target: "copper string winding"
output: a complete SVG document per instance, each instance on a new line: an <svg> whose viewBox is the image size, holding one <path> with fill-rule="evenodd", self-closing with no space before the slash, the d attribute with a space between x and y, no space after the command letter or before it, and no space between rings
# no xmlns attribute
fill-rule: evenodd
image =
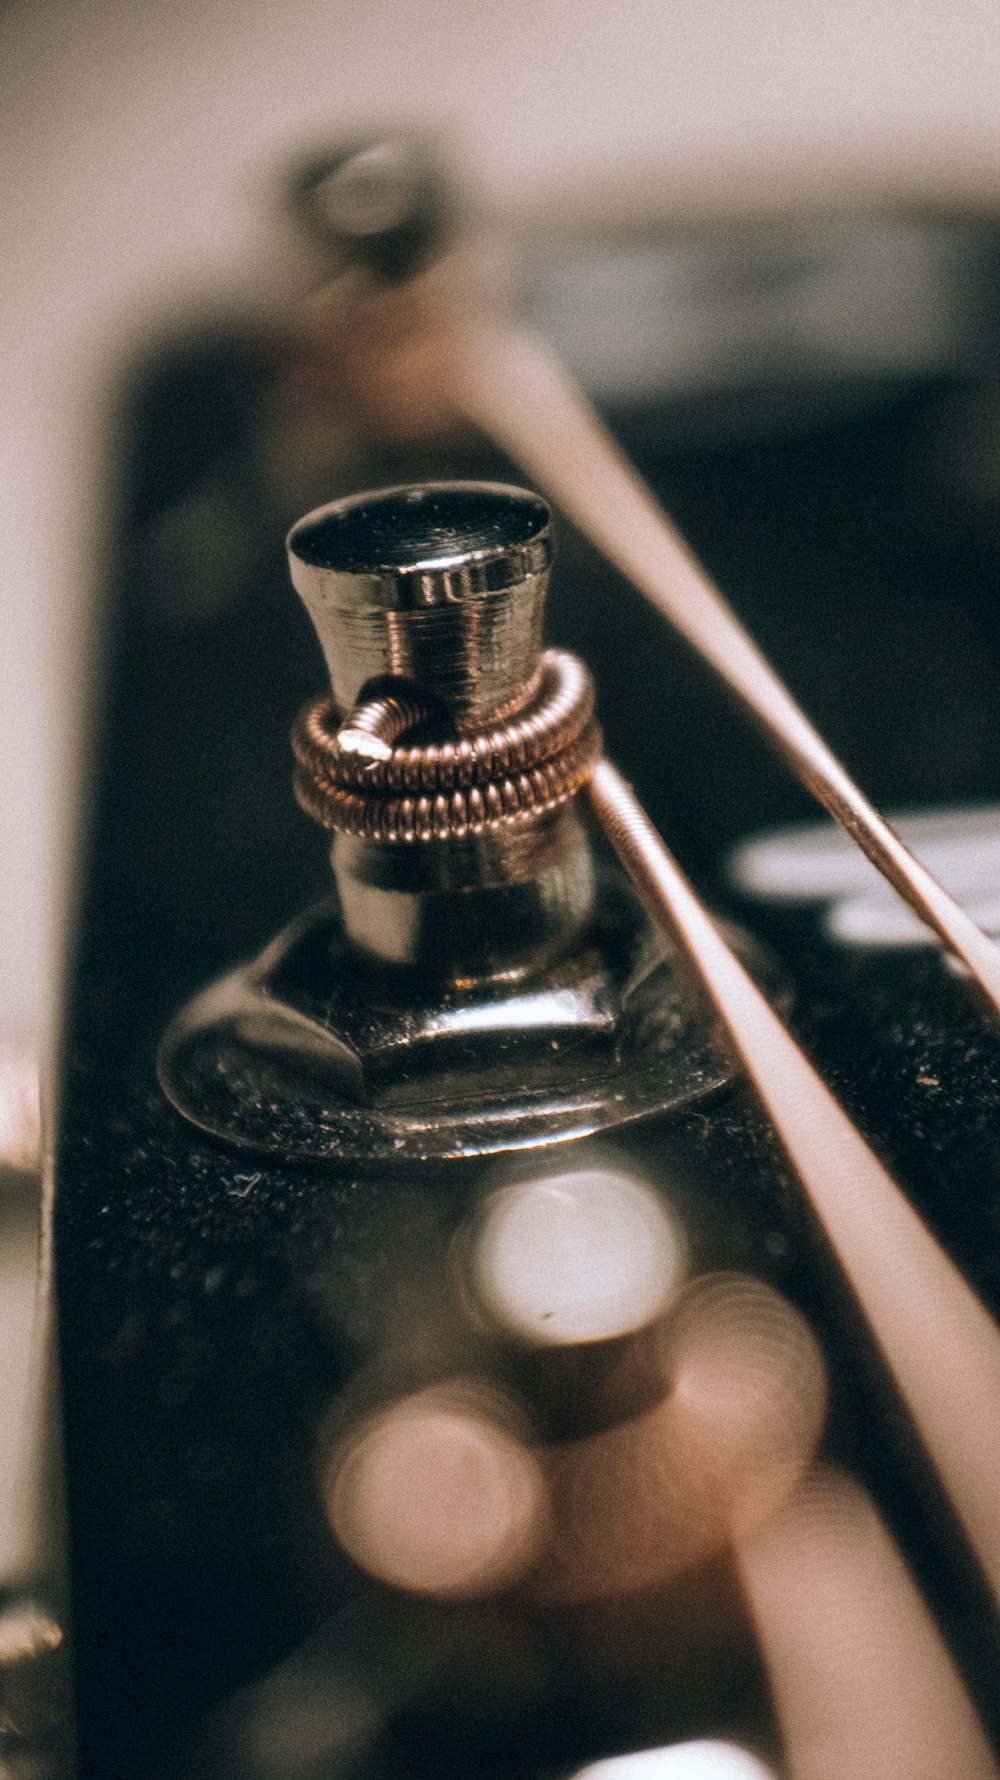
<svg viewBox="0 0 1000 1780"><path fill-rule="evenodd" d="M341 748L337 732L344 719L328 694L313 699L301 712L292 731L295 795L304 811L326 828L388 842L447 840L537 818L572 799L587 782L602 749L602 735L594 717L594 687L587 669L573 656L561 651L544 653L538 696L525 710L486 729L451 741L393 745L385 759L361 756L352 748ZM415 699L404 701L410 729L427 714ZM399 711L405 707L402 698L392 700Z"/></svg>

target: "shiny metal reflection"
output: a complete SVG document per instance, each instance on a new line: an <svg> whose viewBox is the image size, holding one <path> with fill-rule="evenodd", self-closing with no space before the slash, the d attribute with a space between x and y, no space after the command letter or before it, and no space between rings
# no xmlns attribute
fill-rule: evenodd
<svg viewBox="0 0 1000 1780"><path fill-rule="evenodd" d="M699 1740L602 1760L579 1771L573 1780L775 1780L774 1772L755 1756L731 1743L712 1740Z"/></svg>
<svg viewBox="0 0 1000 1780"><path fill-rule="evenodd" d="M827 1411L825 1367L817 1342L796 1309L769 1286L740 1274L719 1274L693 1282L666 1328L666 1360L671 1387L661 1402L643 1414L580 1440L552 1444L542 1454L552 1499L553 1541L535 1586L545 1597L579 1601L632 1592L662 1583L701 1562L771 1516L791 1492L813 1458Z"/></svg>
<svg viewBox="0 0 1000 1780"><path fill-rule="evenodd" d="M594 1169L529 1181L498 1193L485 1211L473 1258L474 1281L481 1299L502 1326L530 1344L549 1346L608 1340L644 1327L660 1317L683 1283L687 1256L682 1235L659 1197L642 1183L624 1174Z"/></svg>
<svg viewBox="0 0 1000 1780"><path fill-rule="evenodd" d="M777 1290L754 1278L733 1272L699 1277L686 1292L670 1328L668 1362L672 1380L671 1403L679 1443L678 1464L707 1516L710 1502L728 1534L739 1534L765 1520L795 1487L818 1444L827 1412L826 1368L818 1342L800 1313Z"/></svg>
<svg viewBox="0 0 1000 1780"><path fill-rule="evenodd" d="M335 1452L327 1469L324 1495L331 1528L350 1557L373 1576L398 1588L426 1595L467 1598L492 1593L511 1583L534 1563L546 1526L546 1496L539 1464L509 1424L513 1418L503 1398L470 1380L428 1388L369 1418Z"/></svg>

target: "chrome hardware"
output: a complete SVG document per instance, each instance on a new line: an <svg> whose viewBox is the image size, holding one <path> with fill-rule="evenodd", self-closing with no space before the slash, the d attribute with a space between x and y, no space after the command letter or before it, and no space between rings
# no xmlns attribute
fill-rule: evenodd
<svg viewBox="0 0 1000 1780"><path fill-rule="evenodd" d="M538 496L495 484L450 483L363 494L320 509L294 527L288 541L292 578L314 620L330 670L333 691L308 706L294 729L297 796L308 813L332 830L337 900L305 914L254 962L209 989L180 1014L160 1047L160 1078L170 1099L196 1125L242 1145L295 1159L476 1155L596 1131L703 1095L728 1079L729 1072L620 872L601 864L576 802L602 747L589 675L574 658L542 650L543 605L552 553L548 508Z"/></svg>

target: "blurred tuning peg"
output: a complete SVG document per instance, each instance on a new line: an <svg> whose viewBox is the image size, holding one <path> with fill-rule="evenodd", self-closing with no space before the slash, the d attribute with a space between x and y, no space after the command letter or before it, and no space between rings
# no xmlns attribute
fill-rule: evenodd
<svg viewBox="0 0 1000 1780"><path fill-rule="evenodd" d="M293 208L314 234L345 263L359 263L389 283L403 282L428 263L444 246L453 232L454 202L442 170L423 142L406 136L385 135L329 151L309 161L293 180L290 194Z"/></svg>

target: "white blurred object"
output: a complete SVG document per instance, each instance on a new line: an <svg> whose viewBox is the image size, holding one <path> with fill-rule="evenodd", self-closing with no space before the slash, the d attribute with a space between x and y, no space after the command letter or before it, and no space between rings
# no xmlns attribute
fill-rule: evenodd
<svg viewBox="0 0 1000 1780"><path fill-rule="evenodd" d="M685 1245L661 1201L649 1188L625 1175L592 1169L531 1181L500 1192L489 1205L475 1251L474 1266L479 1294L498 1319L518 1335L543 1345L602 1340L640 1329L658 1317L684 1281Z"/></svg>
<svg viewBox="0 0 1000 1780"><path fill-rule="evenodd" d="M752 1755L732 1744L707 1740L700 1740L613 1758L587 1766L576 1775L574 1780L775 1780L773 1771Z"/></svg>
<svg viewBox="0 0 1000 1780"><path fill-rule="evenodd" d="M928 928L897 897L848 837L829 822L815 822L781 829L756 837L739 847L731 857L731 877L740 890L765 902L788 903L830 902L823 921L830 937L846 945L877 947L929 947L938 943ZM896 831L975 920L991 935L1000 937L1000 805L988 804L965 807L949 807L890 818Z"/></svg>

